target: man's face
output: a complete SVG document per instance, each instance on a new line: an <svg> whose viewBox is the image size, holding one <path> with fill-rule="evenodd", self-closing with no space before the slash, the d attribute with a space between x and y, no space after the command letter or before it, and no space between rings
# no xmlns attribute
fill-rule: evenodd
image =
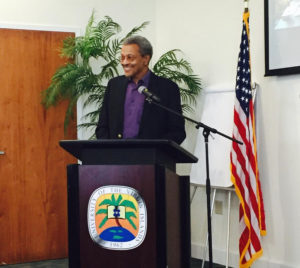
<svg viewBox="0 0 300 268"><path fill-rule="evenodd" d="M132 77L132 79L136 82L137 82L147 73L150 56L148 55L143 56L140 54L138 45L134 44L130 44L128 45L123 45L123 46L121 50L121 64L124 70L124 73L126 77Z"/></svg>

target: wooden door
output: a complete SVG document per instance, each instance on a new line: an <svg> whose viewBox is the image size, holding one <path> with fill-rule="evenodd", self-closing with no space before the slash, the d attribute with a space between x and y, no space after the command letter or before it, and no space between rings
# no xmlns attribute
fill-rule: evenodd
<svg viewBox="0 0 300 268"><path fill-rule="evenodd" d="M62 40L73 33L0 29L0 150L5 152L0 158L0 265L6 263L19 263L38 260L60 258L67 258L67 209L66 164L76 161L58 146L59 140L64 139L63 121L66 108L66 102L47 111L41 106L41 92L49 86L51 77L58 66L62 65L64 61L59 55L58 48L62 46ZM67 138L76 140L76 128L74 122Z"/></svg>

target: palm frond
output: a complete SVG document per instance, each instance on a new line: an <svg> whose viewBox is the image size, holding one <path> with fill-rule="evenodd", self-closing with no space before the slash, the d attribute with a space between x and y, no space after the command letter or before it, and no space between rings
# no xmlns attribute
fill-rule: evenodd
<svg viewBox="0 0 300 268"><path fill-rule="evenodd" d="M184 114L190 113L194 111L193 109L190 105L186 104L182 104L182 110Z"/></svg>
<svg viewBox="0 0 300 268"><path fill-rule="evenodd" d="M114 205L112 200L108 199L104 199L99 205L99 206L106 205Z"/></svg>
<svg viewBox="0 0 300 268"><path fill-rule="evenodd" d="M110 46L108 48L108 53L110 58L115 60L119 60L119 54L121 50L122 42L121 40L117 39L113 39L112 41L111 39Z"/></svg>
<svg viewBox="0 0 300 268"><path fill-rule="evenodd" d="M193 71L191 67L190 63L183 59L178 59L176 53L182 52L181 51L177 49L173 49L163 54L159 59L155 65L154 64L153 71L158 75L164 72L164 70L183 70L181 71L188 73L186 74L191 74Z"/></svg>
<svg viewBox="0 0 300 268"><path fill-rule="evenodd" d="M137 229L136 225L134 223L128 215L126 214L125 218L126 216L126 218L135 230Z"/></svg>
<svg viewBox="0 0 300 268"><path fill-rule="evenodd" d="M109 217L105 216L102 221L99 225L99 229L100 228L103 226L105 226L103 225L107 222L108 218Z"/></svg>
<svg viewBox="0 0 300 268"><path fill-rule="evenodd" d="M89 122L87 123L82 123L77 126L78 128L87 129L91 127L96 127L97 123L93 122Z"/></svg>
<svg viewBox="0 0 300 268"><path fill-rule="evenodd" d="M76 53L76 48L75 46L76 42L76 38L71 36L70 36L63 40L63 46L60 52L61 57L64 57L69 59L74 60L77 54Z"/></svg>
<svg viewBox="0 0 300 268"><path fill-rule="evenodd" d="M119 205L129 207L135 210L136 212L137 210L137 209L132 201L126 200L125 200Z"/></svg>
<svg viewBox="0 0 300 268"><path fill-rule="evenodd" d="M102 81L102 79L108 79L108 80L118 75L119 75L118 68L117 68L119 65L119 61L116 59L114 59L112 60L103 66L102 65L102 70L100 74L98 76L99 81Z"/></svg>
<svg viewBox="0 0 300 268"><path fill-rule="evenodd" d="M112 205L116 206L117 205L116 201L115 196L113 193L111 197Z"/></svg>
<svg viewBox="0 0 300 268"><path fill-rule="evenodd" d="M99 209L96 213L96 215L101 214L107 214L108 210L106 209Z"/></svg>
<svg viewBox="0 0 300 268"><path fill-rule="evenodd" d="M184 113L193 111L192 106L196 104L196 97L200 92L202 88L201 79L197 76L193 74L192 68L189 62L184 59L177 57L177 53L181 53L181 50L175 49L167 52L162 55L156 63L153 68L153 72L157 75L167 78L173 81L179 85L181 97L183 104L183 109Z"/></svg>
<svg viewBox="0 0 300 268"><path fill-rule="evenodd" d="M95 36L97 40L101 40L102 42L108 40L113 36L121 31L121 27L119 24L112 20L112 18L108 16L105 16L105 19L100 21L99 22L95 28L94 33L93 31L94 38Z"/></svg>
<svg viewBox="0 0 300 268"><path fill-rule="evenodd" d="M76 83L78 77L83 70L78 65L69 63L57 69L51 80L51 84L46 90L42 92L42 104L47 108L51 106L55 106L60 100L65 99L71 99L77 94L74 94L74 90Z"/></svg>
<svg viewBox="0 0 300 268"><path fill-rule="evenodd" d="M99 117L99 111L97 108L97 110L87 113L83 116L82 117L81 119L85 122L88 122L96 125L98 121Z"/></svg>
<svg viewBox="0 0 300 268"><path fill-rule="evenodd" d="M135 27L128 33L127 34L124 38L121 39L121 43L123 43L126 38L127 40L127 38L132 36L136 34L142 30L148 25L149 25L150 22L146 21L147 22L143 22L140 26Z"/></svg>
<svg viewBox="0 0 300 268"><path fill-rule="evenodd" d="M116 200L116 202L118 206L123 198L121 194L118 196L117 202Z"/></svg>
<svg viewBox="0 0 300 268"><path fill-rule="evenodd" d="M93 25L95 21L95 14L96 12L94 8L92 11L92 13L88 21L85 31L85 35L88 36L92 30L93 29Z"/></svg>
<svg viewBox="0 0 300 268"><path fill-rule="evenodd" d="M96 139L96 135L94 131L97 125L97 123L84 123L77 125L78 130L79 129L82 129L84 131L88 131L94 133L87 139L91 140L95 140Z"/></svg>
<svg viewBox="0 0 300 268"><path fill-rule="evenodd" d="M110 46L109 42L110 38L117 34L121 31L121 26L117 23L112 20L109 16L105 16L105 19L99 21L95 26L93 21L89 26L88 30L85 35L83 39L78 39L79 52L82 58L86 61L91 57L97 58L101 57L108 61L109 59L107 52Z"/></svg>
<svg viewBox="0 0 300 268"><path fill-rule="evenodd" d="M130 211L128 212L126 212L126 217L130 218L131 217L137 218L134 212Z"/></svg>
<svg viewBox="0 0 300 268"><path fill-rule="evenodd" d="M98 109L100 109L101 108L104 96L105 93L103 89L101 92L93 93L88 95L87 99L84 101L83 105L83 109L85 109L87 107L92 105L97 107L97 111L99 111Z"/></svg>

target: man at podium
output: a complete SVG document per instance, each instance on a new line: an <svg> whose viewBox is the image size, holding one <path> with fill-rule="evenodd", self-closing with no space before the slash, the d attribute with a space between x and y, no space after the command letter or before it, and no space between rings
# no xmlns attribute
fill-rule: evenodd
<svg viewBox="0 0 300 268"><path fill-rule="evenodd" d="M168 79L157 76L149 70L149 63L153 54L152 46L146 38L139 36L133 36L124 41L121 51L121 64L124 71L124 75L113 78L108 83L104 98L100 112L98 124L96 130L96 137L99 139L128 139L132 138L143 139L169 139L174 141L179 144L182 143L186 136L184 124L184 119L170 113L155 105L145 101L145 96L141 93L145 88L163 105L176 112L182 114L180 95L179 88L175 83Z"/></svg>

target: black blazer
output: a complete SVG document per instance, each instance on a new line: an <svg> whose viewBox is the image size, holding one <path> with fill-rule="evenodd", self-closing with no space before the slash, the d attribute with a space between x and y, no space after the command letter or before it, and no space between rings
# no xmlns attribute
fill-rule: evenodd
<svg viewBox="0 0 300 268"><path fill-rule="evenodd" d="M128 80L125 76L120 76L110 80L108 83L100 113L98 124L96 130L96 137L99 139L117 139L122 138L123 131L124 105ZM170 139L180 144L184 140L186 136L184 124L184 119L170 113L156 106L145 101L140 126L139 133L136 138L141 139ZM157 76L151 72L148 89L156 95L160 97L162 106L164 105L177 112L182 113L179 89L175 83L168 79Z"/></svg>

